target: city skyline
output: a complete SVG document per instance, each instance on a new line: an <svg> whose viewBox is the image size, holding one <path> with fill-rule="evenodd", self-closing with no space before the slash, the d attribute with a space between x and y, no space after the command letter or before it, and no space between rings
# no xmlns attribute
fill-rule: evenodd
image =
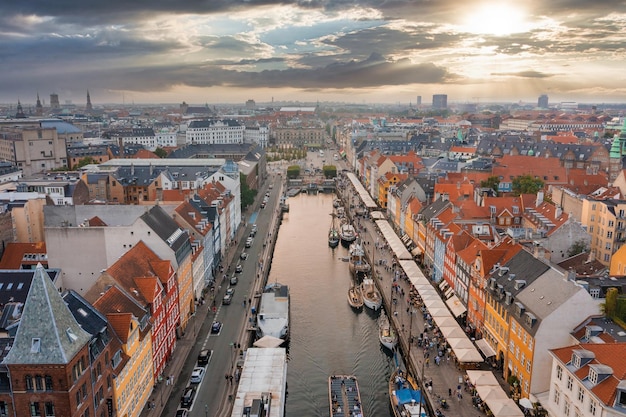
<svg viewBox="0 0 626 417"><path fill-rule="evenodd" d="M89 89L94 104L118 102L155 103L242 103L251 98L258 102L283 101L324 101L382 103L415 103L418 94L427 105L434 94L447 94L449 103L515 101L536 102L541 93L549 95L551 104L562 101L599 102L626 102L626 78L623 73L626 38L625 1L607 0L592 3L576 0L513 2L398 0L393 2L322 0L299 1L251 0L176 3L168 0L121 2L94 2L29 0L0 4L0 73L0 102L34 103L37 93L46 101L50 93L57 93L62 101L84 104Z"/></svg>

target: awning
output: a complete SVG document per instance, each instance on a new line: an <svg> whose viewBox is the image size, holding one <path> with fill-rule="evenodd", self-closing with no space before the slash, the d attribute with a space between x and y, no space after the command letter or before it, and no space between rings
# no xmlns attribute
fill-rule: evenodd
<svg viewBox="0 0 626 417"><path fill-rule="evenodd" d="M415 247L411 252L412 255L415 256L420 256L422 255L422 251L419 247Z"/></svg>
<svg viewBox="0 0 626 417"><path fill-rule="evenodd" d="M379 211L373 211L370 213L370 217L375 220L384 220L384 218L385 218L383 213Z"/></svg>
<svg viewBox="0 0 626 417"><path fill-rule="evenodd" d="M401 241L406 245L410 240L410 236L408 234L404 233L401 238Z"/></svg>
<svg viewBox="0 0 626 417"><path fill-rule="evenodd" d="M486 402L494 417L524 417L524 414L517 405L512 399L500 399L498 400L489 400L484 402Z"/></svg>
<svg viewBox="0 0 626 417"><path fill-rule="evenodd" d="M441 291L445 291L449 286L446 280L444 279L438 284Z"/></svg>
<svg viewBox="0 0 626 417"><path fill-rule="evenodd" d="M446 302L452 313L457 317L461 316L463 314L467 311L466 307L463 305L456 295L451 296Z"/></svg>
<svg viewBox="0 0 626 417"><path fill-rule="evenodd" d="M493 374L493 373L488 371L474 370L467 370L466 372L468 377L470 381L475 387L480 386L490 385L499 386L499 382Z"/></svg>
<svg viewBox="0 0 626 417"><path fill-rule="evenodd" d="M496 355L496 353L493 348L489 344L486 339L482 338L484 339L479 339L475 341L476 345L484 355L488 358Z"/></svg>
<svg viewBox="0 0 626 417"><path fill-rule="evenodd" d="M454 291L450 288L449 287L445 290L444 297L446 299L447 299L451 297L454 293Z"/></svg>

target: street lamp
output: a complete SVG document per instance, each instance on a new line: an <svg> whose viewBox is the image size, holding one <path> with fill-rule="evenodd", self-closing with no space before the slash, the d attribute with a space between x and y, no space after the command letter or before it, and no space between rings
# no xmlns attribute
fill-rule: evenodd
<svg viewBox="0 0 626 417"><path fill-rule="evenodd" d="M205 417L208 417L208 406L206 403L204 407L205 409Z"/></svg>

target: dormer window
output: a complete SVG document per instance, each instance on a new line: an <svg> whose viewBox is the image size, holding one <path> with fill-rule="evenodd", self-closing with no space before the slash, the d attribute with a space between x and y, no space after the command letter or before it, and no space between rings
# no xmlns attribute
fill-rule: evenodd
<svg viewBox="0 0 626 417"><path fill-rule="evenodd" d="M31 343L31 353L39 353L41 348L41 342L40 338L32 338Z"/></svg>
<svg viewBox="0 0 626 417"><path fill-rule="evenodd" d="M626 408L626 380L621 380L617 387L616 404L617 405L623 408Z"/></svg>
<svg viewBox="0 0 626 417"><path fill-rule="evenodd" d="M67 328L66 330L66 334L70 342L73 343L77 341L78 339L78 338L71 328Z"/></svg>
<svg viewBox="0 0 626 417"><path fill-rule="evenodd" d="M589 371L588 379L591 384L596 385L598 381L598 375L596 371L594 369L590 368Z"/></svg>

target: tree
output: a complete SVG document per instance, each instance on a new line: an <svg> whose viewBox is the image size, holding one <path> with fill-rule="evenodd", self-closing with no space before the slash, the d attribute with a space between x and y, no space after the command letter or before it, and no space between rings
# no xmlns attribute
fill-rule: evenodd
<svg viewBox="0 0 626 417"><path fill-rule="evenodd" d="M500 183L499 177L495 176L491 176L486 179L487 180L481 181L480 186L484 188L489 188L493 189L496 193L497 195L499 187L499 181Z"/></svg>
<svg viewBox="0 0 626 417"><path fill-rule="evenodd" d="M167 154L167 153L163 148L157 147L155 151L154 150L155 155L156 155L160 158L166 158Z"/></svg>
<svg viewBox="0 0 626 417"><path fill-rule="evenodd" d="M241 200L241 205L242 211L246 209L249 205L253 204L255 198L258 190L251 189L248 185L246 181L248 177L240 173L240 178Z"/></svg>
<svg viewBox="0 0 626 417"><path fill-rule="evenodd" d="M616 311L617 302L618 296L618 290L614 287L610 287L606 292L605 298L605 302L603 305L604 314L608 317L611 318L615 315Z"/></svg>
<svg viewBox="0 0 626 417"><path fill-rule="evenodd" d="M522 194L535 194L539 191L544 187L544 183L541 179L535 178L530 175L523 175L517 177L513 179L512 186L512 190L515 195L518 196Z"/></svg>
<svg viewBox="0 0 626 417"><path fill-rule="evenodd" d="M298 165L292 165L287 168L287 176L289 179L293 179L297 178L300 174L300 166Z"/></svg>
<svg viewBox="0 0 626 417"><path fill-rule="evenodd" d="M323 168L323 173L326 179L327 178L335 178L337 175L337 170L336 166L332 165L324 165Z"/></svg>
<svg viewBox="0 0 626 417"><path fill-rule="evenodd" d="M580 239L572 244L568 250L567 252L567 256L570 257L574 256L583 252L587 251L587 245L584 239Z"/></svg>
<svg viewBox="0 0 626 417"><path fill-rule="evenodd" d="M79 162L74 168L74 170L76 170L83 167L87 165L93 164L97 164L98 162L91 157L89 156L87 156L79 161Z"/></svg>

